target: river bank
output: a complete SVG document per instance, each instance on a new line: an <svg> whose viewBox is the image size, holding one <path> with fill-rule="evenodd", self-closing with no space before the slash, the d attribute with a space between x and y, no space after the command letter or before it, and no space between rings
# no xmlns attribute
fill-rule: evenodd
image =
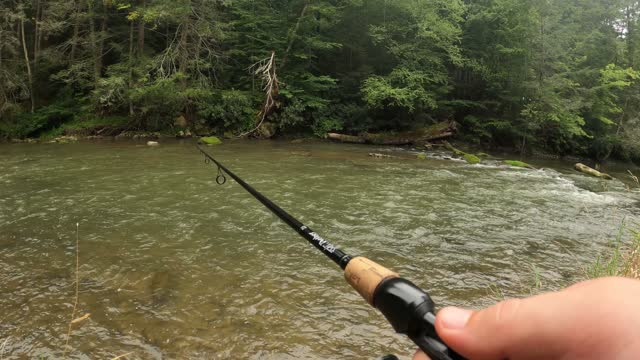
<svg viewBox="0 0 640 360"><path fill-rule="evenodd" d="M194 139L195 142L200 136L192 134L190 130L182 130L175 133L138 131L125 131L119 132L115 135L102 135L92 132L88 136L83 129L75 132L71 132L67 135L51 136L51 134L36 138L17 139L19 138L0 139L0 143L57 144L65 144L77 142L128 141L136 140L153 141L174 141ZM625 167L629 169L638 168L633 162L611 159L602 165L591 158L568 155L563 156L534 149L530 153L523 155L519 153L517 149L493 147L481 147L477 145L453 140L454 145L473 153L480 154L489 154L495 157L506 159L516 159L525 161L540 160L545 160L573 162L583 162L593 167L612 168L617 169ZM285 136L266 141L289 142L293 144L308 143L339 143L334 140L317 138L317 137ZM407 145L399 147L409 150L427 152L433 149L433 146L420 147ZM241 139L230 134L221 137L223 141L237 141ZM382 146L389 149L400 148L396 145ZM208 136L208 132L201 136ZM265 141L257 139L254 141Z"/></svg>

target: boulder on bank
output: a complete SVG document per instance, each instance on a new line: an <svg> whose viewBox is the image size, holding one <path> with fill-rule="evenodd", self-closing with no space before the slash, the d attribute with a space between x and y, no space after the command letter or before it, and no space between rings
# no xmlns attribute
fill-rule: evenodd
<svg viewBox="0 0 640 360"><path fill-rule="evenodd" d="M188 126L188 122L184 116L182 115L181 115L177 117L174 122L174 125L179 128L185 128Z"/></svg>
<svg viewBox="0 0 640 360"><path fill-rule="evenodd" d="M202 144L209 145L218 145L222 143L222 141L217 137L213 136L210 136L206 137L201 137L198 142Z"/></svg>
<svg viewBox="0 0 640 360"><path fill-rule="evenodd" d="M191 133L190 129L183 130L181 130L176 133L176 137L179 138L188 138L192 137L192 133Z"/></svg>
<svg viewBox="0 0 640 360"><path fill-rule="evenodd" d="M585 165L581 163L578 163L574 165L575 170L595 177L602 178L608 180L613 180L613 177L608 174L604 173L602 173L599 171Z"/></svg>

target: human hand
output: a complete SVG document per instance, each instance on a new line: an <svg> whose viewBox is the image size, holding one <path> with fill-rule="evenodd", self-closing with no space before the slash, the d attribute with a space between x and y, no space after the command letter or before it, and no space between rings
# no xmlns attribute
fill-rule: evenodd
<svg viewBox="0 0 640 360"><path fill-rule="evenodd" d="M520 300L507 300L481 311L471 311L455 308L444 308L436 315L436 331L444 342L463 356L471 360L499 360L560 359L564 360L579 359L640 359L640 281L622 278L604 278L580 283L563 290ZM417 351L412 360L429 360L423 352Z"/></svg>

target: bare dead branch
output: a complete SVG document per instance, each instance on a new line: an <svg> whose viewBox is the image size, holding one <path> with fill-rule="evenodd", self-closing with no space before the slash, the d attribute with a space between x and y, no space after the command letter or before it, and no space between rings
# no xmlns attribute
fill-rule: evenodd
<svg viewBox="0 0 640 360"><path fill-rule="evenodd" d="M270 57L260 60L248 68L249 71L262 79L263 89L265 93L265 100L258 116L259 121L255 128L238 136L243 137L252 133L260 128L268 115L274 110L277 105L277 101L275 99L279 92L279 83L276 72L275 51L273 51Z"/></svg>

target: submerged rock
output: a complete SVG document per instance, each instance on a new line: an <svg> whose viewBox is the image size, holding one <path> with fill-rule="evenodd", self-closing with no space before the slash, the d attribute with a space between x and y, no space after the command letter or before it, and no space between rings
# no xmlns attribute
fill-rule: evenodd
<svg viewBox="0 0 640 360"><path fill-rule="evenodd" d="M426 154L422 153L418 153L420 154L417 154L417 159L422 160L426 160L427 158Z"/></svg>
<svg viewBox="0 0 640 360"><path fill-rule="evenodd" d="M199 139L199 143L205 144L208 145L218 145L222 143L222 142L218 137L212 136L208 136L210 137L202 137Z"/></svg>
<svg viewBox="0 0 640 360"><path fill-rule="evenodd" d="M381 154L377 153L369 153L368 156L376 158L392 158L392 156L390 155Z"/></svg>
<svg viewBox="0 0 640 360"><path fill-rule="evenodd" d="M147 144L149 146L159 146L159 143L155 141L148 141Z"/></svg>

